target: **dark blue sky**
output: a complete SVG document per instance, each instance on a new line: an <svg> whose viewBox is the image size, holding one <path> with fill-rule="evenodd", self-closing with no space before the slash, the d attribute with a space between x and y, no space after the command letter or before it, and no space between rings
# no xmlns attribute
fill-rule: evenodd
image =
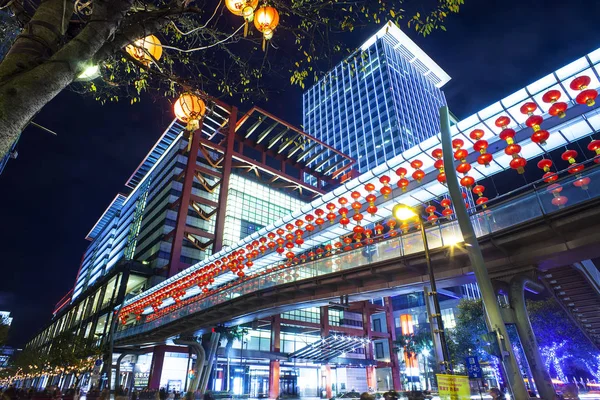
<svg viewBox="0 0 600 400"><path fill-rule="evenodd" d="M21 137L18 160L11 160L0 178L0 261L2 276L0 283L0 309L12 311L14 319L10 342L21 346L50 319L54 305L73 285L82 255L88 244L84 237L162 132L173 117L167 103L152 103L147 100L132 107L127 103L101 105L90 98L85 98L71 92L64 92L42 110L35 121L57 132L58 138L36 128L28 128ZM447 32L438 31L424 39L401 26L453 79L443 88L451 109L459 118L466 117L600 46L597 24L600 2L585 0L512 0L496 1L466 0L463 9L446 23ZM301 89L294 87L285 90L285 94L272 97L263 107L295 124L302 123Z"/></svg>

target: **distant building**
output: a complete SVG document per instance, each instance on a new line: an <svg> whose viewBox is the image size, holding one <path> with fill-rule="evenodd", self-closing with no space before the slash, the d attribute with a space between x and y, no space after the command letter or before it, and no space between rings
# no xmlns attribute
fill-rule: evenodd
<svg viewBox="0 0 600 400"><path fill-rule="evenodd" d="M362 174L439 133L439 108L447 103L440 88L450 80L449 75L393 23L389 22L351 55L337 65L319 82L305 92L303 96L303 125L307 132L318 139L353 157L357 162L358 169ZM332 160L313 152L316 158L314 163L325 171L336 166Z"/></svg>

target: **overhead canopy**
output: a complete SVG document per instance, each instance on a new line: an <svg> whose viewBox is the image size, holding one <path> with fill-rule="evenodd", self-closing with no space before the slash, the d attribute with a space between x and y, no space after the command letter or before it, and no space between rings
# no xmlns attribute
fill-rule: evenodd
<svg viewBox="0 0 600 400"><path fill-rule="evenodd" d="M344 354L366 346L370 343L370 339L365 338L336 335L331 335L311 344L289 355L289 360L294 360L309 361L319 363L329 361Z"/></svg>

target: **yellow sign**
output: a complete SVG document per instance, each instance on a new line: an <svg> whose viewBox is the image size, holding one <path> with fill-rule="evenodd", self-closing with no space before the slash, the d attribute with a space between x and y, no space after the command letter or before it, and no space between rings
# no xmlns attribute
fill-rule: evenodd
<svg viewBox="0 0 600 400"><path fill-rule="evenodd" d="M441 400L469 400L471 395L470 390L469 380L467 376L437 374L437 378L439 394Z"/></svg>

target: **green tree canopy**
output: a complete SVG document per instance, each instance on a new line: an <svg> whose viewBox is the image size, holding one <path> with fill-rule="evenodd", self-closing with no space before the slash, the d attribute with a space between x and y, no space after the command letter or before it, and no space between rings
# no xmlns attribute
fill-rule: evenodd
<svg viewBox="0 0 600 400"><path fill-rule="evenodd" d="M10 12L10 21L0 17L0 33L10 42L12 26L23 28L0 63L0 157L5 155L14 141L33 117L60 92L68 87L81 92L92 93L101 101L114 100L125 97L132 102L139 101L141 92L170 97L187 90L204 91L215 97L232 96L242 100L258 96L266 97L269 89L267 82L281 82L276 78L288 75L292 84L300 85L320 79L331 65L350 53L344 35L359 28L392 20L426 35L437 29L445 29L443 23L452 13L457 13L464 0L397 1L377 0L269 0L264 3L277 8L280 18L279 24L264 53L261 49L262 35L250 25L248 36L244 37L244 21L227 10L224 1L219 0L0 0L0 12ZM154 34L161 42L162 58L150 57L144 62L131 56L125 48L132 43L143 56L148 53L135 41ZM96 67L100 76L91 82L72 83L91 67ZM252 5L252 0L239 0L241 5Z"/></svg>

